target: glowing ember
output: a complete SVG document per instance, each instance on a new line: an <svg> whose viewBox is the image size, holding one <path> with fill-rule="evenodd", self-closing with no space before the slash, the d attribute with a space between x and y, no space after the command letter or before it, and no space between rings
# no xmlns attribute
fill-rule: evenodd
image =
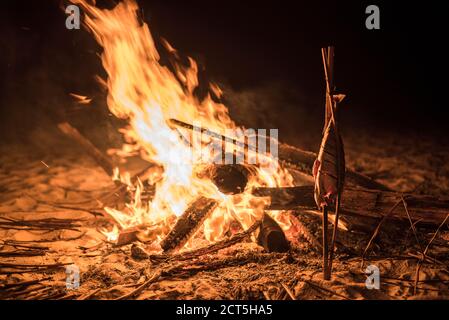
<svg viewBox="0 0 449 320"><path fill-rule="evenodd" d="M81 5L86 13L85 23L103 49L101 59L107 73L108 107L115 116L127 120L128 125L120 130L127 142L117 154L123 157L139 154L144 159L157 165L163 170L156 170L147 181L139 181L134 186L127 175L115 172L114 178L127 184L134 197L124 210L104 208L118 222L112 230L103 232L111 242L117 239L119 230L139 225L153 226L150 239L159 242L192 201L201 196L217 200L220 204L206 221L196 236L209 242L219 240L229 229L231 222L237 220L245 229L261 218L268 200L251 196L250 189L257 186L291 186L292 177L278 166L276 158L270 158L261 164L261 156L250 150L236 150L245 154L245 158L257 163L256 174L252 175L243 193L232 195L223 194L210 179L199 174L205 163L213 163L216 155L212 138L199 132L175 128L168 119L175 119L200 126L231 138L242 139L244 128L238 128L230 118L226 106L211 99L210 95L200 101L193 93L198 84L196 61L189 58L189 67L174 62L173 72L166 66L160 65L160 57L147 24L140 22L136 14L138 7L134 1L130 0L119 3L113 10L100 9L81 0L72 0L76 4ZM146 182L155 186L155 193L151 201L141 201L141 195ZM291 225L287 217L283 212L270 213L286 231ZM163 44L169 54L177 57L177 51L163 39ZM211 91L217 98L222 94L217 85L209 85ZM232 150L235 146L227 142L225 150Z"/></svg>

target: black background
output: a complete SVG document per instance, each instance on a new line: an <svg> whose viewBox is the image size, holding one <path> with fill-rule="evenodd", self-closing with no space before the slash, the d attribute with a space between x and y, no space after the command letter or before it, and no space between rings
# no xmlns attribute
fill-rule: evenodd
<svg viewBox="0 0 449 320"><path fill-rule="evenodd" d="M399 129L424 130L446 127L447 84L447 12L441 1L412 2L404 1L228 1L166 1L138 1L142 9L141 13L156 39L162 36L183 53L193 56L206 66L208 77L226 80L234 89L241 90L275 82L284 84L306 95L308 100L318 102L301 108L314 108L324 102L324 87L320 48L329 44L336 45L336 86L348 95L346 105L354 125L367 123L379 126L392 126ZM103 73L96 53L100 50L91 36L83 30L66 30L62 1L33 1L2 1L1 24L1 125L9 135L12 130L21 133L36 125L36 118L42 114L52 115L55 110L73 102L67 95L71 92L81 92L93 95L98 90L92 75ZM365 7L374 3L380 7L381 30L367 30L365 26Z"/></svg>

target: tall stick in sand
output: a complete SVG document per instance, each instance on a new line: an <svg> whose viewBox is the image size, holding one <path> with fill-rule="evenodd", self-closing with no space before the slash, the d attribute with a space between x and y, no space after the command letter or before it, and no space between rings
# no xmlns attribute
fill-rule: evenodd
<svg viewBox="0 0 449 320"><path fill-rule="evenodd" d="M345 168L344 153L343 143L338 129L337 114L337 105L345 96L334 94L333 73L334 50L332 46L327 48L322 48L322 56L324 68L326 87L326 99L325 120L323 132L323 136L319 152L313 167L313 173L315 180L314 196L317 206L322 210L323 238L323 275L324 279L329 280L331 275L334 248L337 235L341 193L343 188ZM330 250L328 248L328 207L335 205L335 221Z"/></svg>

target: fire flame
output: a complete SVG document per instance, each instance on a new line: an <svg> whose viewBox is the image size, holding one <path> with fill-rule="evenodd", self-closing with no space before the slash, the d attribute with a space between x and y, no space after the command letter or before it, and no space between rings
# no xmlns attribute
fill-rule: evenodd
<svg viewBox="0 0 449 320"><path fill-rule="evenodd" d="M252 197L250 189L259 186L275 187L292 185L292 178L288 172L280 168L275 158L268 158L269 165L257 165L256 174L252 175L243 193L235 195L228 195L221 192L211 180L198 175L205 163L213 161L215 155L211 150L203 147L211 142L211 138L197 133L173 127L168 119L175 119L189 123L194 122L202 127L224 135L229 134L229 129L234 129L232 138L238 138L245 128L237 127L230 117L226 106L213 100L210 94L200 101L193 93L199 84L197 75L198 67L193 58L188 58L188 67L173 61L172 69L162 64L148 25L139 20L137 14L138 7L134 0L126 0L118 4L111 10L99 8L83 0L72 0L73 4L80 4L86 13L84 23L103 49L101 56L102 64L108 75L107 84L108 93L107 104L112 114L119 118L127 120L128 125L120 130L126 142L119 154L124 157L139 154L144 159L155 164L155 170L146 181L140 181L133 185L129 177L116 171L115 178L127 184L134 196L124 210L105 208L117 223L111 231L104 232L109 240L116 240L120 229L144 225L148 226L148 237L157 244L174 224L177 216L181 215L190 203L200 196L216 199L220 204L206 221L197 236L208 242L220 240L229 229L231 222L236 220L245 229L262 217L268 199ZM271 216L286 230L290 227L289 219L281 212L270 212ZM155 191L151 201L143 201L141 196L144 189L144 182L153 185ZM166 40L161 41L170 56L178 57L178 53ZM213 83L209 88L215 96L221 96L221 89ZM248 151L248 158L261 157L254 152ZM191 144L185 143L186 136Z"/></svg>

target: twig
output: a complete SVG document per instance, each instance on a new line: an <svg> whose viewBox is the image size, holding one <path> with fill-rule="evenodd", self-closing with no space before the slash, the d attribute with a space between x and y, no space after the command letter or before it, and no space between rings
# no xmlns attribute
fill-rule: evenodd
<svg viewBox="0 0 449 320"><path fill-rule="evenodd" d="M78 211L87 212L95 216L100 216L104 215L103 211L99 211L103 209L101 208L89 209L76 207L70 206L54 203L41 201L36 199L37 202L41 204L47 205L56 208L66 209L69 210Z"/></svg>
<svg viewBox="0 0 449 320"><path fill-rule="evenodd" d="M286 285L282 282L280 282L280 283L289 296L292 300L296 300L296 298L294 294L287 285Z"/></svg>
<svg viewBox="0 0 449 320"><path fill-rule="evenodd" d="M362 255L361 267L363 268L365 257L372 243L378 234L380 230L381 227L386 220L393 212L398 206L402 201L403 200L398 200L391 208L387 214L382 217L374 231Z"/></svg>
<svg viewBox="0 0 449 320"><path fill-rule="evenodd" d="M51 279L50 277L46 277L46 278L34 280L24 281L13 283L8 283L0 287L3 290L8 290L6 289L14 288L20 286L28 286L40 283L40 282L45 281Z"/></svg>
<svg viewBox="0 0 449 320"><path fill-rule="evenodd" d="M449 217L449 214L448 214L443 221L439 226L435 232L433 236L422 253L422 257L420 261L419 260L416 269L415 276L414 295L416 295L418 287L417 289L417 287L419 280L419 275L422 263L423 262L432 243L436 237L440 230L446 223Z"/></svg>
<svg viewBox="0 0 449 320"><path fill-rule="evenodd" d="M96 294L102 289L99 288L97 289L96 289L83 295L79 296L76 300L86 300L90 298Z"/></svg>
<svg viewBox="0 0 449 320"><path fill-rule="evenodd" d="M157 271L156 271L149 279L140 286L134 290L129 293L122 296L116 299L117 300L125 300L133 297L140 294L143 290L151 284L156 281L162 276L163 272L161 269ZM173 268L171 268L167 271L174 270L174 268Z"/></svg>
<svg viewBox="0 0 449 320"><path fill-rule="evenodd" d="M347 297L334 291L327 288L321 286L308 280L300 280L298 281L303 281L312 287L316 289L318 289L326 292L332 295L334 295L342 298L346 300L350 300L351 299Z"/></svg>
<svg viewBox="0 0 449 320"><path fill-rule="evenodd" d="M401 202L402 202L406 213L412 230L415 238L419 247L421 252L423 252L423 249L418 237L415 227L414 222L413 224L412 219L408 210L407 204L403 196L401 196Z"/></svg>
<svg viewBox="0 0 449 320"><path fill-rule="evenodd" d="M80 233L79 235L72 237L61 239L49 239L27 240L14 240L14 242L19 244L34 243L44 243L62 241L71 241L79 239L83 237L87 232L88 231L79 231Z"/></svg>

